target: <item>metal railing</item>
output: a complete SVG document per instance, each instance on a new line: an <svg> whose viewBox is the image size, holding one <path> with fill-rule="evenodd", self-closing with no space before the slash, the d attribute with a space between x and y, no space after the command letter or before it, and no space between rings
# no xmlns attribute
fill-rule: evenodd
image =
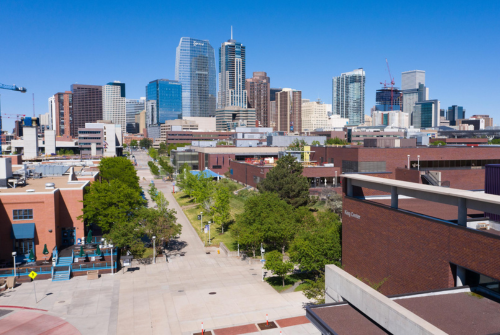
<svg viewBox="0 0 500 335"><path fill-rule="evenodd" d="M114 263L110 262L95 263L89 264L73 264L71 268L71 272L76 272L92 270L101 270L115 268L116 270L116 265L117 265L116 261L112 262Z"/></svg>
<svg viewBox="0 0 500 335"><path fill-rule="evenodd" d="M52 274L50 273L54 270L47 266L46 267L40 266L33 266L35 267L16 268L16 277L29 275L32 271L36 272L38 274ZM10 269L1 269L0 272L0 277L13 277L14 275L14 269L12 268Z"/></svg>

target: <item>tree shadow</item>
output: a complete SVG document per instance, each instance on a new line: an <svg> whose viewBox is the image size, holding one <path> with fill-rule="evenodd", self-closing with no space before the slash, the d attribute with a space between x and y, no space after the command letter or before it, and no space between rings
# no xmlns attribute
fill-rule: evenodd
<svg viewBox="0 0 500 335"><path fill-rule="evenodd" d="M188 243L187 242L175 239L174 240L170 240L166 249L170 252L173 251L180 251L186 247L187 247Z"/></svg>

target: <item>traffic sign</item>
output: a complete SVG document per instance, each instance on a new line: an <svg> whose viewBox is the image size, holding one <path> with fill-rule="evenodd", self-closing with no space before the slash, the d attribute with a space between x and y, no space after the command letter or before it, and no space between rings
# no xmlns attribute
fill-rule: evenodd
<svg viewBox="0 0 500 335"><path fill-rule="evenodd" d="M37 275L37 273L33 271L29 274L29 276L33 281Z"/></svg>
<svg viewBox="0 0 500 335"><path fill-rule="evenodd" d="M201 220L201 215L197 215L197 219L200 220Z"/></svg>
<svg viewBox="0 0 500 335"><path fill-rule="evenodd" d="M265 263L266 260L265 259L261 259L260 262Z"/></svg>

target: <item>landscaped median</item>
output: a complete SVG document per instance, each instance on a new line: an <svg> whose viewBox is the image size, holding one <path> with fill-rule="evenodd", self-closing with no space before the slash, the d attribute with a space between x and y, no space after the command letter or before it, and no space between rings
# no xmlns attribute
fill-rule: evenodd
<svg viewBox="0 0 500 335"><path fill-rule="evenodd" d="M203 222L197 218L199 214L204 211L201 205L194 202L194 199L189 197L187 194L182 191L174 193L174 196L176 200L181 207L183 211L203 243L207 246L218 246L220 242L224 243L230 251L237 251L237 240L231 233L232 225L236 217L236 215L242 213L244 209L244 203L250 192L248 191L243 191L236 195L232 192L242 187L235 182L226 179L223 182L227 185L225 185L230 191L230 198L229 198L231 222L225 226L224 235L219 228L215 229L215 227L211 225L210 240L209 244L209 234L204 232L204 228L208 223L209 221L213 222L213 218L205 214L201 214Z"/></svg>

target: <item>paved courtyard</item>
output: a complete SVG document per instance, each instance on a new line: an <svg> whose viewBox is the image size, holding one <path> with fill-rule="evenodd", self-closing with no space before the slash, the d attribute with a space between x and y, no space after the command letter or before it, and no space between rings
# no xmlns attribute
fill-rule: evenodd
<svg viewBox="0 0 500 335"><path fill-rule="evenodd" d="M308 302L301 292L279 294L261 279L262 272L260 262L250 264L237 258L227 258L214 252L206 254L201 242L171 193L172 186L170 182L156 181L156 187L165 193L170 207L177 211L178 221L184 227L178 243L181 249L173 252L169 263L162 260L155 264L137 266L134 271L120 272L114 275L102 275L100 279L90 281L83 277L74 277L70 281L56 282L45 280L36 282L36 289L39 302L35 303L33 284L25 283L13 290L0 293L0 306L24 306L45 310L47 315L59 317L73 325L83 334L95 335L108 334L190 334L200 331L202 321L206 330L246 325L264 322L267 313L270 321L306 315L303 304ZM287 327L252 333L271 334L302 334L320 334L311 324L303 323ZM151 179L145 154L135 152L138 162L138 174L145 189ZM237 334L240 328L227 329L224 334Z"/></svg>

